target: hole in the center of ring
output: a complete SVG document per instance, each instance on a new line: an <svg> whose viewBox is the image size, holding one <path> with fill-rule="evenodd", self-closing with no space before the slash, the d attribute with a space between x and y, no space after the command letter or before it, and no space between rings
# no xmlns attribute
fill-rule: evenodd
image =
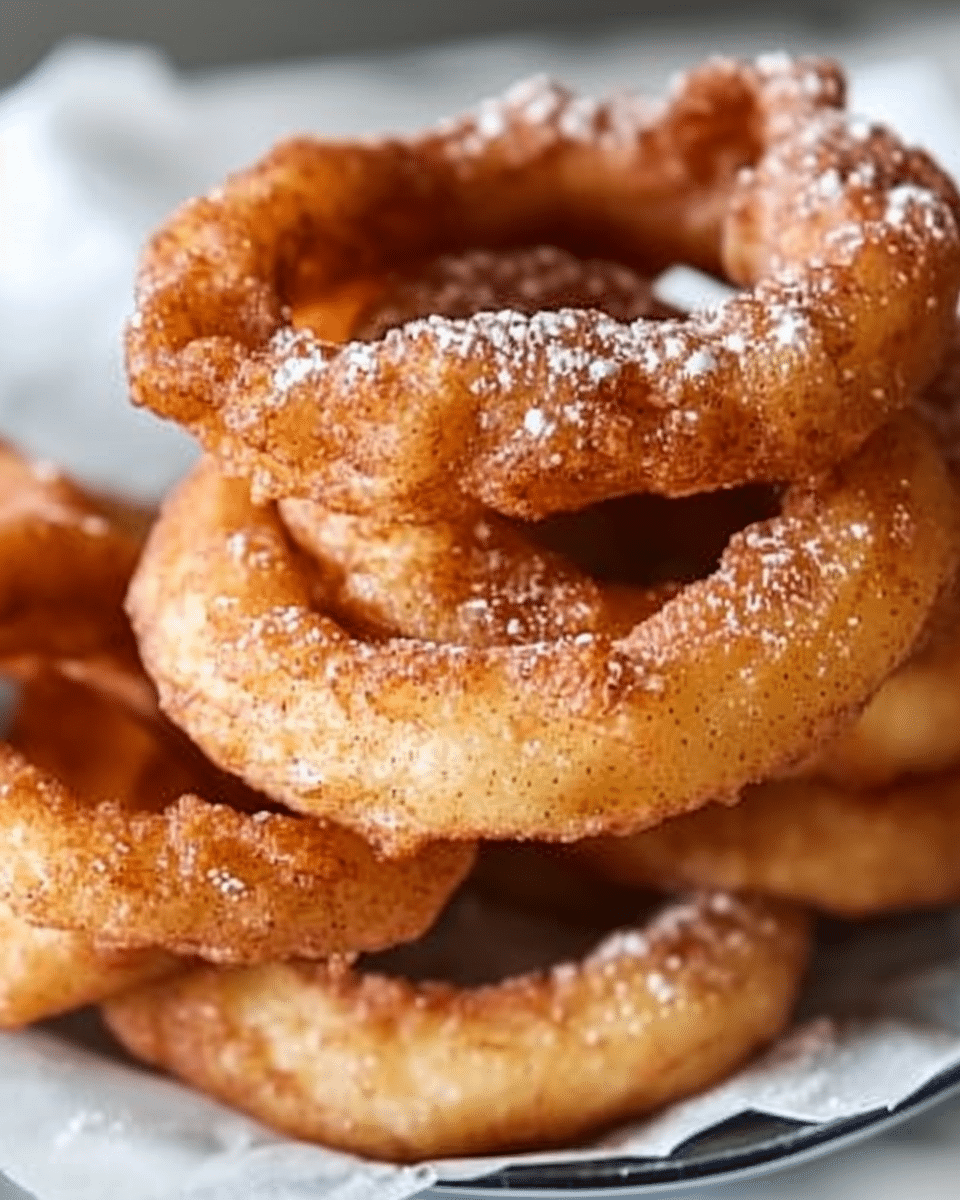
<svg viewBox="0 0 960 1200"><path fill-rule="evenodd" d="M644 923L661 906L663 901L642 891L612 884L594 876L559 848L540 844L491 843L485 846L470 877L449 902L437 923L417 941L360 958L359 970L417 981L445 982L463 987L480 987L583 958L615 930Z"/></svg>
<svg viewBox="0 0 960 1200"><path fill-rule="evenodd" d="M525 536L546 548L562 553L599 582L646 585L668 582L689 582L712 573L732 535L754 523L776 516L780 509L780 489L757 484L674 499L653 495L634 495L602 502L575 513L557 515L536 524L524 525Z"/></svg>
<svg viewBox="0 0 960 1200"><path fill-rule="evenodd" d="M309 328L327 341L375 340L405 323L433 315L459 320L483 312L510 310L529 314L566 308L597 309L620 321L682 319L691 311L718 303L733 291L724 282L691 267L677 265L657 274L645 274L608 257L580 257L554 244L471 249L443 254L391 270L384 269L318 285L304 267L302 280L292 279L284 289L294 325Z"/></svg>
<svg viewBox="0 0 960 1200"><path fill-rule="evenodd" d="M528 314L564 308L597 309L620 321L683 319L693 310L714 305L732 292L725 283L688 266L674 265L653 279L609 258L581 258L554 244L471 249L440 255L393 271L357 278L320 293L315 290L290 299L293 321L330 340L377 340L394 328L434 314L455 320L483 312L510 310ZM536 525L517 525L533 543L563 554L599 582L638 585L691 581L712 571L733 533L779 512L779 491L758 485L676 499L646 495L610 500L576 513L554 516Z"/></svg>

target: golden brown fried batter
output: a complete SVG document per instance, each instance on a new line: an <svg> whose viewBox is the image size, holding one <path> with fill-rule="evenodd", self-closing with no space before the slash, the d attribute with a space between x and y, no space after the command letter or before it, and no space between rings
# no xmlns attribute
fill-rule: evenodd
<svg viewBox="0 0 960 1200"><path fill-rule="evenodd" d="M412 139L337 143L298 138L174 215L146 249L126 349L133 399L185 424L227 469L252 478L257 496L303 496L346 511L421 521L446 518L479 502L510 515L533 518L626 493L648 490L680 495L747 482L798 479L845 458L929 382L951 334L960 279L960 201L950 180L923 154L843 113L843 75L826 61L765 59L743 64L717 59L694 71L657 110L631 96L596 105L559 88L517 89L475 113ZM608 257L645 270L688 261L750 288L716 310L681 320L622 322L593 308L418 319L376 341L336 345L293 325L293 312L331 290L470 248L528 245L536 238L581 255Z"/></svg>
<svg viewBox="0 0 960 1200"><path fill-rule="evenodd" d="M408 638L375 640L349 634L331 615L311 573L303 569L272 509L253 506L243 483L225 479L210 461L200 466L168 501L147 545L128 600L144 659L165 709L216 762L290 807L341 821L393 854L437 837L574 839L604 832L631 832L739 789L806 754L864 702L911 648L932 607L952 576L957 556L956 506L944 467L920 425L906 418L877 433L857 456L825 479L787 491L781 515L734 536L714 574L690 585L622 639L590 633L520 646L445 645ZM251 743L250 728L271 729L270 739Z"/></svg>
<svg viewBox="0 0 960 1200"><path fill-rule="evenodd" d="M119 947L155 947L223 962L247 962L370 950L417 937L429 925L472 864L470 845L434 844L410 859L382 863L357 835L333 825L272 811L263 798L222 776L176 738L138 720L96 694L57 678L29 686L19 728L13 730L12 745L0 746L0 824L7 848L0 862L0 894L16 914L38 924L79 931Z"/></svg>
<svg viewBox="0 0 960 1200"><path fill-rule="evenodd" d="M26 655L79 658L92 654L113 654L128 662L136 661L133 643L122 609L122 600L141 545L140 532L130 532L113 507L102 505L49 464L30 460L0 443L0 660Z"/></svg>
<svg viewBox="0 0 960 1200"><path fill-rule="evenodd" d="M15 916L7 906L0 904L0 1028L17 1027L99 1001L133 986L170 974L190 964L159 950L116 950L97 943L91 935L34 926Z"/></svg>
<svg viewBox="0 0 960 1200"><path fill-rule="evenodd" d="M207 969L119 997L103 1008L108 1025L130 1051L289 1134L374 1157L404 1161L560 1144L697 1091L722 1076L782 1029L806 962L808 924L800 910L770 902L714 894L670 905L647 926L620 930L601 941L584 959L490 985L471 987L293 964L241 970Z"/></svg>
<svg viewBox="0 0 960 1200"><path fill-rule="evenodd" d="M960 771L952 771L894 783L881 789L856 791L818 780L785 780L749 788L739 803L731 807L711 805L632 837L599 839L578 844L569 852L615 882L650 888L720 887L783 897L841 916L854 917L949 904L960 900L960 857L955 850L960 829Z"/></svg>

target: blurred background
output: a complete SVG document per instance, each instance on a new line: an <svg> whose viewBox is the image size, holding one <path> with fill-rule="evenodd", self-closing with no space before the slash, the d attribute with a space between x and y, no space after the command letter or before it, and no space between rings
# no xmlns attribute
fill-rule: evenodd
<svg viewBox="0 0 960 1200"><path fill-rule="evenodd" d="M316 0L167 0L161 4L142 4L121 0L4 0L0 63L0 87L13 82L36 64L58 41L75 36L145 42L160 48L181 68L197 68L276 61L282 59L363 54L493 35L545 33L576 41L643 29L655 37L682 28L688 39L702 30L704 47L725 44L745 31L779 38L788 47L846 44L854 47L863 35L910 53L933 55L960 80L960 41L957 36L958 0L918 0L908 5L880 0L745 0L725 4L699 0Z"/></svg>

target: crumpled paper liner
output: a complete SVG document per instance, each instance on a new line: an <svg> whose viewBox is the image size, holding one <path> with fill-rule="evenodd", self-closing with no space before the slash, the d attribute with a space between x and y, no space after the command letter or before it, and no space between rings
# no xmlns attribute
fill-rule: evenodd
<svg viewBox="0 0 960 1200"><path fill-rule="evenodd" d="M477 1179L511 1163L582 1161L605 1157L665 1155L687 1139L743 1112L754 1111L799 1121L820 1122L892 1107L960 1060L960 912L950 911L850 925L826 922L793 1029L759 1059L726 1082L651 1119L630 1124L579 1150L432 1162L403 1168L365 1162L321 1148L287 1141L231 1109L133 1064L115 1047L89 1013L48 1022L42 1030L0 1034L0 1166L43 1200L98 1200L120 1194L127 1200L222 1200L242 1194L245 1198L348 1197L353 1200L405 1200L436 1181Z"/></svg>
<svg viewBox="0 0 960 1200"><path fill-rule="evenodd" d="M63 50L0 102L0 427L9 436L99 482L153 495L180 473L195 453L188 438L126 404L119 341L139 244L146 230L183 197L211 185L283 132L307 127L335 133L418 125L525 71L532 53L521 42L467 56L448 51L386 65L329 64L183 83L148 51L87 45ZM853 926L827 926L794 1029L764 1056L728 1082L579 1151L392 1167L286 1141L240 1115L126 1061L83 1015L49 1023L43 1030L0 1035L0 1168L43 1200L160 1200L337 1198L401 1200L439 1180L478 1178L506 1163L662 1154L728 1117L752 1110L803 1121L825 1121L898 1104L940 1072L960 1063L960 918L949 912ZM876 67L856 79L857 108L890 120L960 170L960 117L941 78L921 62ZM624 83L636 84L622 46L616 59ZM610 59L593 61L598 82L610 84ZM590 84L590 62L580 63L579 82Z"/></svg>

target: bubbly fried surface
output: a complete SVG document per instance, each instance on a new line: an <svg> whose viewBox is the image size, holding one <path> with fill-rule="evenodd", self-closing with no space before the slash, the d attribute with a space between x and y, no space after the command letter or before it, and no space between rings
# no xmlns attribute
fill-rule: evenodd
<svg viewBox="0 0 960 1200"><path fill-rule="evenodd" d="M273 510L254 507L243 484L225 479L210 462L201 465L168 501L146 547L128 602L145 660L165 709L217 763L295 809L335 818L393 853L435 837L563 839L639 829L740 788L805 755L864 702L908 652L956 566L957 534L951 485L928 436L906 418L877 434L855 458L821 481L787 491L781 515L734 536L714 574L687 587L622 639L588 633L525 646L448 646L406 638L374 640L351 635L328 614L310 573L301 567ZM270 741L251 745L249 729L270 728Z"/></svg>
<svg viewBox="0 0 960 1200"><path fill-rule="evenodd" d="M733 807L710 805L635 836L581 842L569 852L616 882L644 887L718 887L761 893L797 901L839 916L854 917L954 903L960 900L960 858L955 851L960 828L960 771L953 771L901 781L880 789L858 791L817 780L783 780L750 788Z"/></svg>
<svg viewBox="0 0 960 1200"><path fill-rule="evenodd" d="M796 479L848 456L929 381L951 335L960 277L959 200L951 182L924 154L842 112L844 84L838 68L822 61L764 59L750 65L715 59L691 74L658 109L629 96L598 105L553 86L514 89L502 100L413 139L350 143L295 139L173 216L146 249L126 350L133 399L185 424L227 469L253 478L256 495L310 497L341 510L424 521L448 517L478 501L509 515L534 518L638 490L680 495L746 482ZM375 341L337 345L291 323L299 304L347 285L468 248L528 245L533 239L651 271L679 260L703 267L749 288L716 310L680 320L621 322L593 308L417 319Z"/></svg>
<svg viewBox="0 0 960 1200"><path fill-rule="evenodd" d="M10 744L0 747L1 824L7 848L0 865L0 894L15 913L36 923L81 932L118 947L155 947L223 962L247 962L294 956L313 957L380 948L414 938L429 926L473 861L471 846L435 844L404 861L380 862L361 838L336 826L272 811L266 800L217 772L171 732L166 734L81 686L52 678L31 684Z"/></svg>
<svg viewBox="0 0 960 1200"><path fill-rule="evenodd" d="M108 1025L132 1053L195 1084L290 1135L380 1158L403 1160L555 1145L697 1091L725 1073L783 1028L807 957L808 925L799 909L716 894L670 905L646 927L619 930L578 961L486 986L468 987L293 964L242 970L207 969L117 998L103 1008Z"/></svg>

